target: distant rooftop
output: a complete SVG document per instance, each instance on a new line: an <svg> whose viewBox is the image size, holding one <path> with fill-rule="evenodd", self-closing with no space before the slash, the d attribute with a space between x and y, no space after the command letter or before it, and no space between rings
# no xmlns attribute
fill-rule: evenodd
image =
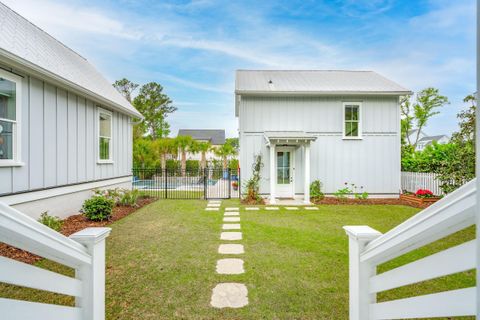
<svg viewBox="0 0 480 320"><path fill-rule="evenodd" d="M115 108L133 116L142 116L110 83L83 57L59 41L0 2L0 57L8 59L53 79L64 82L74 88L88 93L101 100L109 103ZM92 41L92 46L96 45Z"/></svg>
<svg viewBox="0 0 480 320"><path fill-rule="evenodd" d="M237 94L273 93L310 94L381 94L402 95L411 94L411 91L388 79L373 71L328 70L237 70L235 90Z"/></svg>
<svg viewBox="0 0 480 320"><path fill-rule="evenodd" d="M225 142L225 129L180 129L177 136L191 136L195 140L209 141L212 145L223 145Z"/></svg>

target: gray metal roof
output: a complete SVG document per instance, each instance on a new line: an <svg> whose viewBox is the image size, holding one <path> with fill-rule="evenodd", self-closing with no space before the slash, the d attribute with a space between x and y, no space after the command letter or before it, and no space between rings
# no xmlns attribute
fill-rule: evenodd
<svg viewBox="0 0 480 320"><path fill-rule="evenodd" d="M237 70L235 90L237 94L316 94L381 94L402 95L411 94L411 91L388 79L372 71L323 70Z"/></svg>
<svg viewBox="0 0 480 320"><path fill-rule="evenodd" d="M225 129L179 129L177 136L191 136L195 140L204 140L209 142L214 145L223 145L225 142Z"/></svg>
<svg viewBox="0 0 480 320"><path fill-rule="evenodd" d="M97 99L113 108L133 116L141 117L141 115L87 60L6 6L0 2L0 57L8 59L20 65L80 91Z"/></svg>
<svg viewBox="0 0 480 320"><path fill-rule="evenodd" d="M420 139L419 138L419 142L433 141L437 141L444 137L445 137L449 138L448 137L447 135L438 135L434 136L427 136Z"/></svg>

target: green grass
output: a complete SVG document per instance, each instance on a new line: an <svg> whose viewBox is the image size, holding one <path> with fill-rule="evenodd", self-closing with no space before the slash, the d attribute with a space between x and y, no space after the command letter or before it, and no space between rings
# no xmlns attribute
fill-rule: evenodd
<svg viewBox="0 0 480 320"><path fill-rule="evenodd" d="M242 275L216 275L215 270L216 260L222 257L217 252L223 212L205 211L206 201L196 200L187 201L169 200L160 200L111 225L113 234L107 239L107 319L348 319L348 240L341 226L348 225L368 225L382 232L386 232L416 213L417 209L401 206L321 206L319 211L241 211L241 221L246 253L242 257L245 262L246 273ZM390 291L379 296L379 300L391 299L475 285L472 271ZM212 288L220 282L239 282L247 284L250 305L241 309L216 310L209 305ZM472 227L433 244L396 259L379 267L381 272L475 237ZM73 304L73 299L38 291L2 285L0 289L0 296L68 304ZM73 272L48 261L41 261L40 266L71 274ZM223 201L223 206L238 206L238 200Z"/></svg>

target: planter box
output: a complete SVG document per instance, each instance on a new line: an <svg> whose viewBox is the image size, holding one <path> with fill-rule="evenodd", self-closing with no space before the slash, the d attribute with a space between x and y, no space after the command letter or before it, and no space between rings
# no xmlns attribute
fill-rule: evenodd
<svg viewBox="0 0 480 320"><path fill-rule="evenodd" d="M412 194L402 194L400 197L400 199L405 201L411 203L418 205L429 205L433 203L434 203L440 199L439 197L421 198L416 196Z"/></svg>

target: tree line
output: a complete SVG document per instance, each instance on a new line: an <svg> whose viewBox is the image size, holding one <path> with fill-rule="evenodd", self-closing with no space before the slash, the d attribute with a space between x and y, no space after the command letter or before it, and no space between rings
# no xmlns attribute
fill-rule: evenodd
<svg viewBox="0 0 480 320"><path fill-rule="evenodd" d="M200 142L193 139L189 136L178 136L175 138L169 138L170 130L170 126L167 120L168 116L177 110L172 101L163 91L163 87L159 83L151 82L143 85L139 88L139 85L125 78L113 82L113 86L143 115L144 119L134 119L133 136L133 161L134 167L141 168L156 168L167 169L167 160L177 158L178 154L181 157L180 168L184 173L187 168L187 153L196 154L200 153L201 157L200 166L203 170L207 165L206 155L210 150L217 156L222 159L223 169L228 168L228 160L238 154L238 138L233 138L227 139L225 144L219 147L213 147L210 142ZM138 88L138 94L133 98L134 93Z"/></svg>
<svg viewBox="0 0 480 320"><path fill-rule="evenodd" d="M457 114L459 129L453 133L450 141L446 144L439 144L434 142L421 151L416 150L421 130L425 128L431 118L439 114L442 107L450 103L448 98L440 94L438 89L432 88L427 88L417 93L414 100L409 96L401 98L401 140L402 144L401 151L401 157L402 171L423 172L430 172L437 173L440 181L440 186L445 193L449 193L475 177L475 122L476 100L475 95L469 95L464 98L464 102L469 106ZM408 133L413 129L417 129L415 136L411 138Z"/></svg>

